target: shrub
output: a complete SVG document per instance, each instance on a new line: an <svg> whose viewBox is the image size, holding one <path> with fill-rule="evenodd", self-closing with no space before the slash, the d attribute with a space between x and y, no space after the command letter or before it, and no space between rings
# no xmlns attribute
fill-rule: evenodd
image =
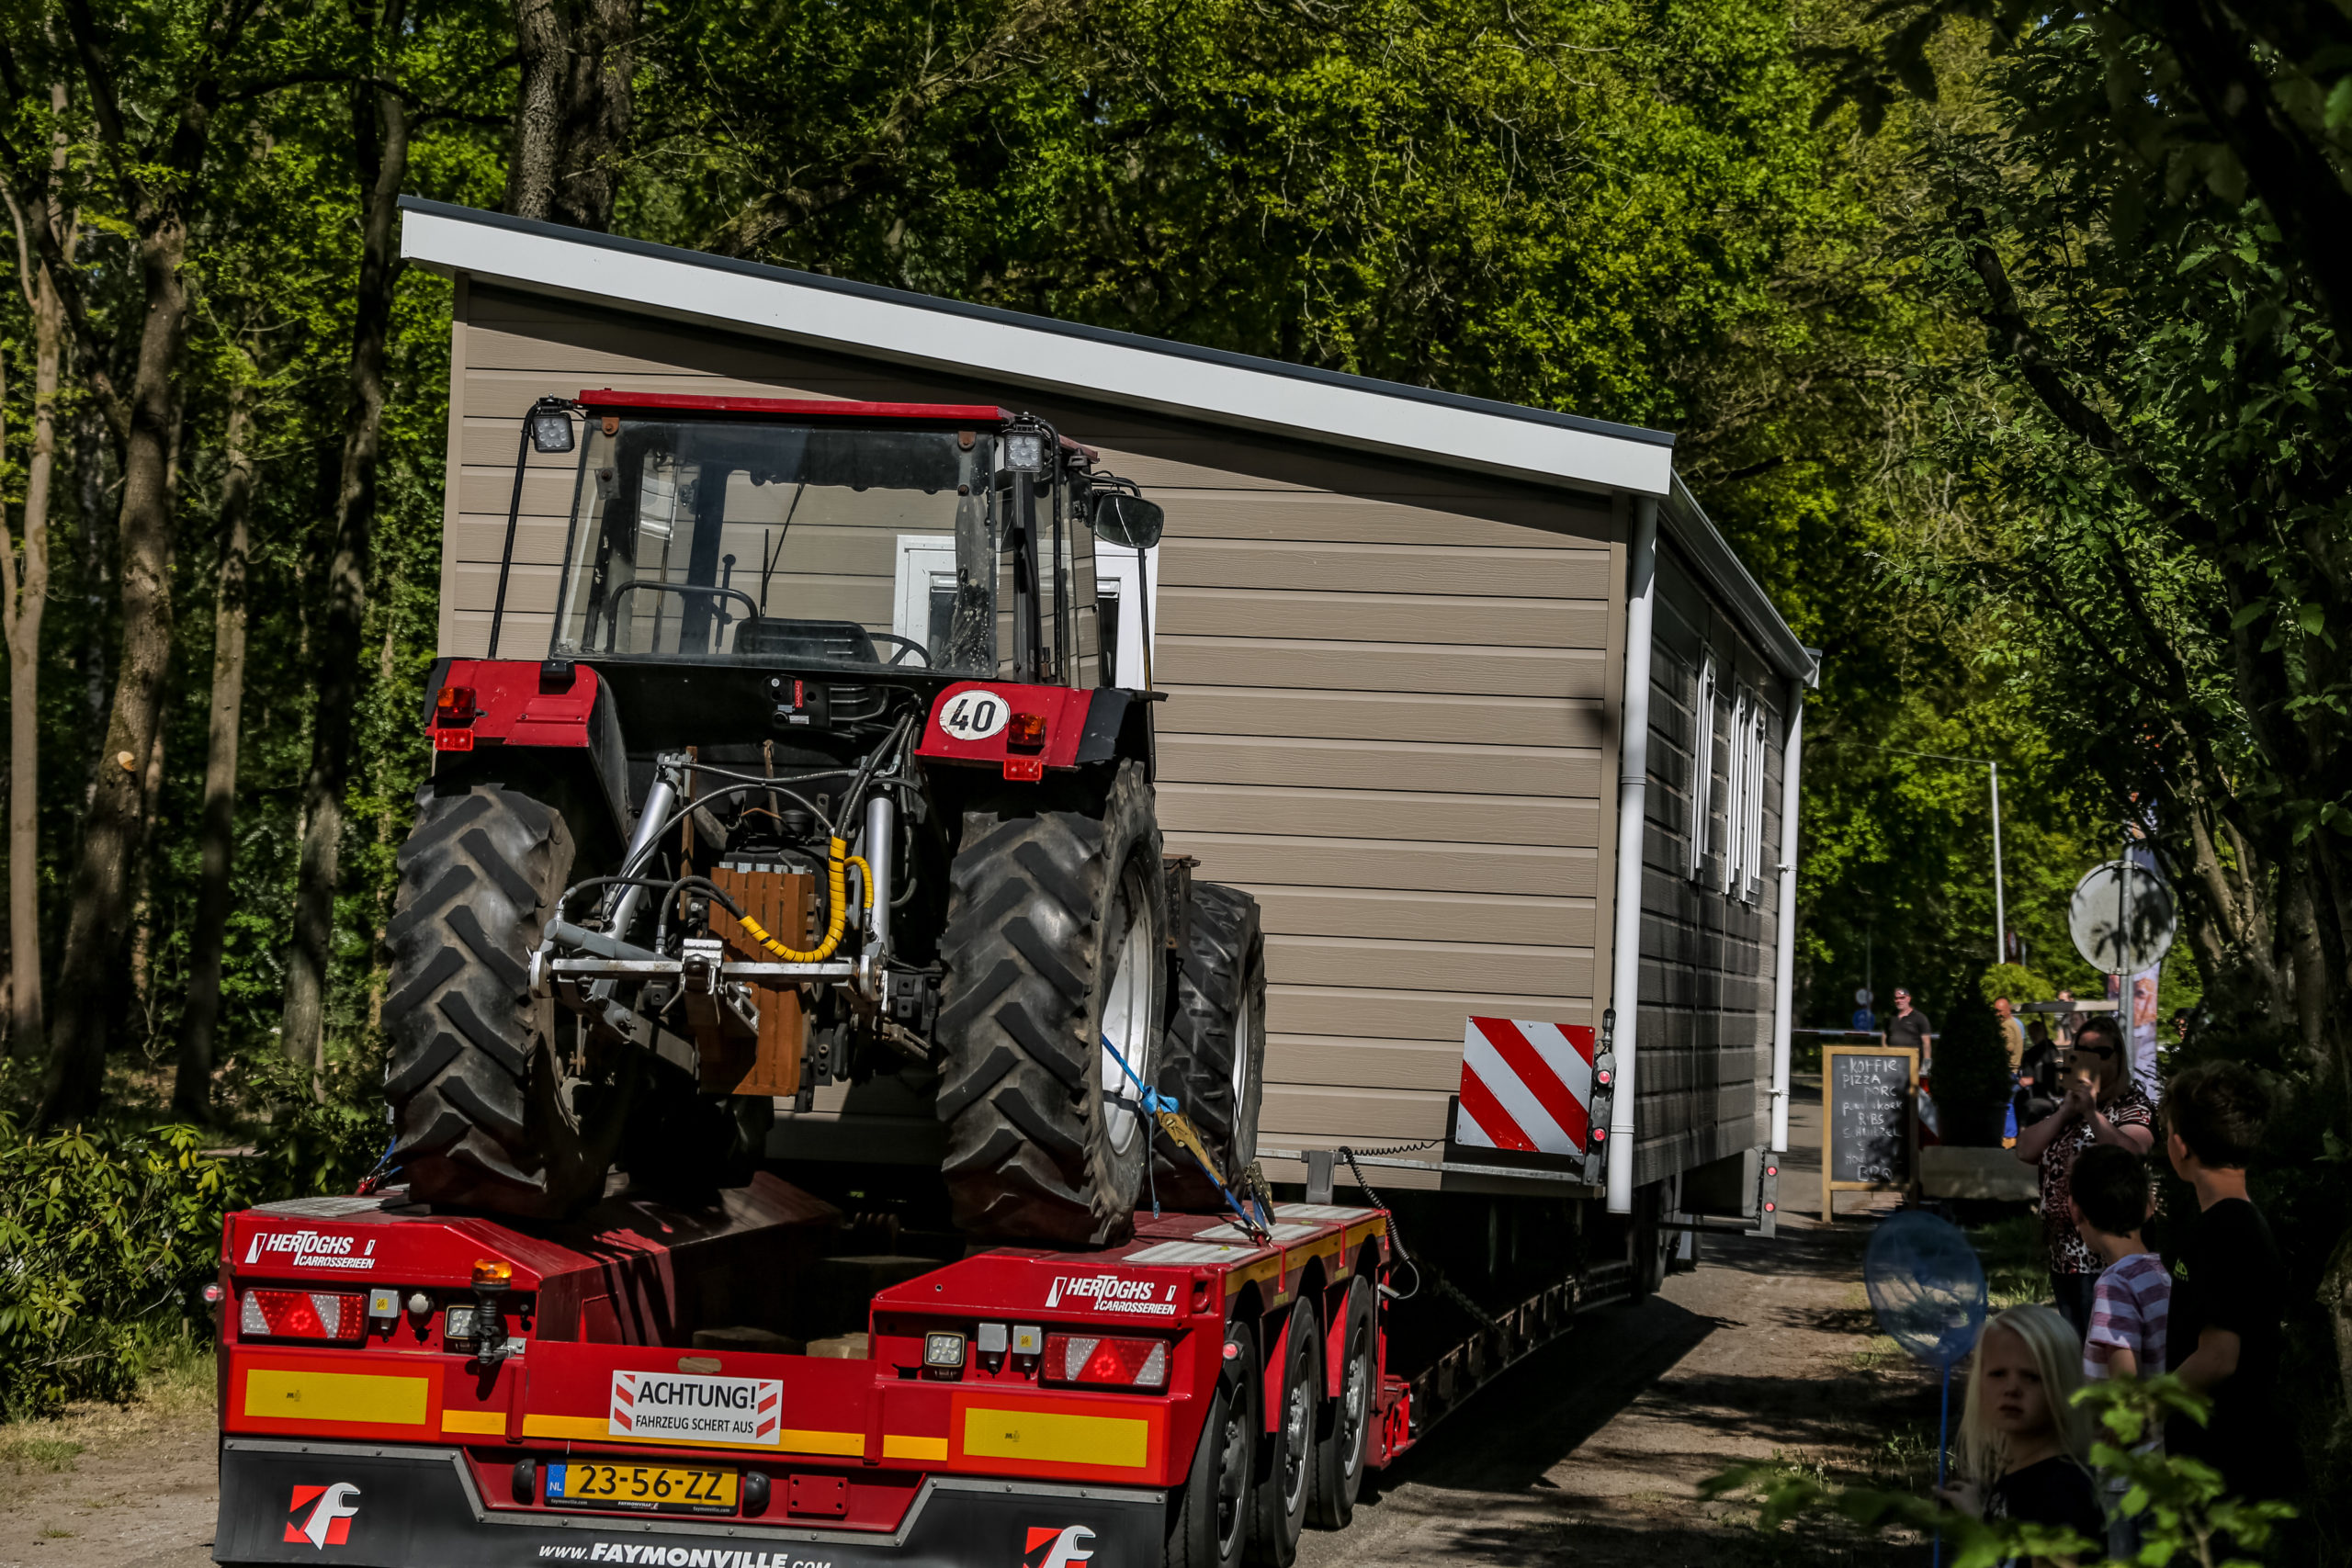
<svg viewBox="0 0 2352 1568"><path fill-rule="evenodd" d="M2019 964L2005 963L1987 969L1980 978L1979 987L1986 1005L2004 996L2016 1004L2050 1000L2055 996L2055 989L2046 979Z"/></svg>

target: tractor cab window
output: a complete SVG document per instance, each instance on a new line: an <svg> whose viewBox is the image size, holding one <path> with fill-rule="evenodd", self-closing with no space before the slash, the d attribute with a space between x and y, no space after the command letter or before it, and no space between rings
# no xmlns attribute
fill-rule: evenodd
<svg viewBox="0 0 2352 1568"><path fill-rule="evenodd" d="M998 508L990 482L994 436L985 432L793 426L622 416L610 435L594 420L585 445L552 652L560 657L640 657L922 668L988 677L1000 670ZM905 603L909 551L902 539L926 540L919 612Z"/></svg>

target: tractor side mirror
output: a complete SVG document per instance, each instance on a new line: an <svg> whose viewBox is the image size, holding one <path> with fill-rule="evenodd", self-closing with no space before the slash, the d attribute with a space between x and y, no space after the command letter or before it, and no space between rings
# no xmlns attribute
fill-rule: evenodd
<svg viewBox="0 0 2352 1568"><path fill-rule="evenodd" d="M1164 511L1159 504L1136 496L1113 491L1099 495L1094 504L1092 527L1099 539L1127 548L1147 550L1158 546L1164 529Z"/></svg>

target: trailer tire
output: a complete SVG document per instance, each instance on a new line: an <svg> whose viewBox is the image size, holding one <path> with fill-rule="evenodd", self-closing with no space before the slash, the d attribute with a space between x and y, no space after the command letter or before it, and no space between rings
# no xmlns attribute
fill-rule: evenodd
<svg viewBox="0 0 2352 1568"><path fill-rule="evenodd" d="M1278 1402L1274 1427L1259 1459L1250 1560L1260 1568L1293 1568L1313 1488L1316 1415L1321 1404L1323 1350L1313 1301L1303 1296L1293 1307L1282 1345L1282 1365L1269 1368L1264 1385L1266 1397Z"/></svg>
<svg viewBox="0 0 2352 1568"><path fill-rule="evenodd" d="M1172 1495L1163 1568L1241 1568L1250 1532L1251 1491L1259 1430L1262 1424L1255 1395L1255 1357L1248 1328L1238 1325L1228 1328L1225 1342L1228 1349L1185 1484Z"/></svg>
<svg viewBox="0 0 2352 1568"><path fill-rule="evenodd" d="M1256 1159L1265 1050L1265 967L1260 908L1254 897L1234 887L1195 882L1191 886L1188 935L1178 965L1159 1089L1175 1098L1229 1184ZM1196 1162L1162 1140L1155 1145L1154 1182L1163 1201L1176 1207L1222 1212L1224 1201Z"/></svg>
<svg viewBox="0 0 2352 1568"><path fill-rule="evenodd" d="M1363 1483L1378 1393L1378 1348L1374 1291L1370 1278L1360 1274L1347 1288L1340 1312L1342 1361L1340 1385L1323 1404L1317 1429L1311 1522L1320 1529L1340 1529L1349 1526Z"/></svg>
<svg viewBox="0 0 2352 1568"><path fill-rule="evenodd" d="M1166 893L1150 787L1141 766L1121 762L1098 812L1051 808L1030 792L966 813L939 948L943 969L936 1037L945 1055L934 1107L949 1131L944 1170L957 1228L971 1235L1081 1247L1107 1246L1129 1235L1155 1129L1101 1041L1108 1033L1143 1082L1153 1082L1165 987Z"/></svg>
<svg viewBox="0 0 2352 1568"><path fill-rule="evenodd" d="M600 1194L618 1136L627 1094L594 1096L595 1114L580 1117L553 1045L553 1003L527 995L527 964L574 863L574 840L561 812L519 792L491 784L444 794L421 790L415 826L397 858L399 886L386 937L391 963L382 1021L390 1040L385 1085L396 1131L391 1157L414 1200L528 1218L558 1218Z"/></svg>

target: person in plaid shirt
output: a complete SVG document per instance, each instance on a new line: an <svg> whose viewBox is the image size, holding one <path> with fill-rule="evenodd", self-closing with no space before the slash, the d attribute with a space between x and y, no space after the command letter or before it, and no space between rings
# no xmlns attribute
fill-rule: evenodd
<svg viewBox="0 0 2352 1568"><path fill-rule="evenodd" d="M2020 1130L2015 1152L2019 1160L2039 1166L2042 1218L2053 1292L2057 1304L2080 1335L2088 1331L2094 1285L2102 1267L2077 1232L2068 1189L2069 1174L2077 1156L2096 1145L2116 1145L2136 1156L2145 1154L2154 1144L2155 1106L2132 1080L2119 1026L2110 1015L2094 1015L2079 1028L2068 1061L2066 1095L2052 1116Z"/></svg>

